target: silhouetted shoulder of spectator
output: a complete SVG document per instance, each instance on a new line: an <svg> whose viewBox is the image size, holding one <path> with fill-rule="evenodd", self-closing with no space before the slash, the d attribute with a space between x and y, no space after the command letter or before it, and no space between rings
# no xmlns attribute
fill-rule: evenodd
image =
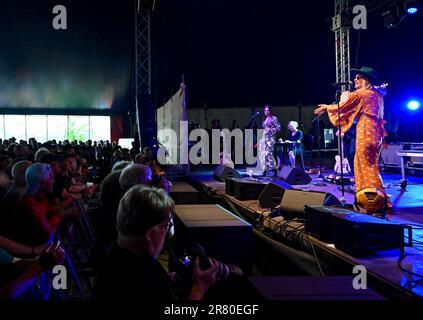
<svg viewBox="0 0 423 320"><path fill-rule="evenodd" d="M119 180L122 170L115 170L107 175L101 183L100 186L100 198L101 204L103 208L109 211L113 211L117 210L122 194L122 189Z"/></svg>

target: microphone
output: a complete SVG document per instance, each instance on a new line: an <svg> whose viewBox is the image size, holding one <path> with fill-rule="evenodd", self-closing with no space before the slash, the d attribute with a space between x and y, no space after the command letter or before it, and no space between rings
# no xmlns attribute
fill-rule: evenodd
<svg viewBox="0 0 423 320"><path fill-rule="evenodd" d="M351 85L355 83L352 81L347 81L343 82L333 83L332 86L337 87L337 86L350 85Z"/></svg>
<svg viewBox="0 0 423 320"><path fill-rule="evenodd" d="M250 117L253 118L254 118L260 114L260 112L256 112L253 116Z"/></svg>

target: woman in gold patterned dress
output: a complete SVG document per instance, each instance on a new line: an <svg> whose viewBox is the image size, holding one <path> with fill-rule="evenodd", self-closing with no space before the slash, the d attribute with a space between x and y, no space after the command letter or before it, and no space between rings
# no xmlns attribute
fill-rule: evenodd
<svg viewBox="0 0 423 320"><path fill-rule="evenodd" d="M379 158L384 139L387 134L385 130L383 117L384 113L384 104L383 97L386 93L383 86L379 87L374 86L377 80L377 74L374 69L367 67L363 67L360 69L351 69L356 75L354 79L355 91L346 93L347 97L341 98L340 109L340 124L342 133L345 134L351 127L355 119L357 119L356 140L356 151L354 159L354 173L357 192L365 188L374 188L378 189L384 193L387 199L387 208L391 208L392 205L384 190L382 179L379 172ZM327 112L330 120L333 125L338 126L338 114L337 105L331 105L321 104L313 113L320 115Z"/></svg>

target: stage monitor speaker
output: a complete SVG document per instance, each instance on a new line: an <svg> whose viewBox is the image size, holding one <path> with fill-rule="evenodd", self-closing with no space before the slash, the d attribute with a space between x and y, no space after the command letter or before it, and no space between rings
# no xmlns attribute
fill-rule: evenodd
<svg viewBox="0 0 423 320"><path fill-rule="evenodd" d="M293 214L298 216L304 216L305 205L335 206L336 205L341 206L341 203L333 194L329 193L313 191L306 191L295 189L289 189L284 192L280 206L280 210L282 215L286 217L285 213L286 214Z"/></svg>
<svg viewBox="0 0 423 320"><path fill-rule="evenodd" d="M262 208L271 208L280 205L283 195L286 189L292 189L293 187L289 184L282 180L273 180L269 183L268 183L262 192L259 197L259 203Z"/></svg>
<svg viewBox="0 0 423 320"><path fill-rule="evenodd" d="M347 215L352 213L352 211L346 208L340 207L332 207L317 205L305 205L305 229L307 233L316 238L324 242L332 244L334 241L335 235L333 219L332 215L334 214L343 215L341 214Z"/></svg>
<svg viewBox="0 0 423 320"><path fill-rule="evenodd" d="M222 165L218 165L215 170L213 175L216 180L223 182L225 182L226 178L241 178L241 176L238 171L232 168Z"/></svg>
<svg viewBox="0 0 423 320"><path fill-rule="evenodd" d="M267 184L258 181L250 180L243 178L245 179L230 179L235 181L233 182L234 186L234 190L233 188L234 195L236 199L244 201L245 200L254 200L258 199L260 195L266 186Z"/></svg>
<svg viewBox="0 0 423 320"><path fill-rule="evenodd" d="M287 166L283 166L282 170L279 172L278 177L282 179L292 185L306 185L310 183L312 179L311 178L308 174L301 170L293 167Z"/></svg>
<svg viewBox="0 0 423 320"><path fill-rule="evenodd" d="M354 257L364 257L373 255L378 251L393 249L399 249L404 247L404 226L394 222L389 221L361 213L352 212L348 215L334 213L332 216L335 238L334 244L336 248ZM410 228L409 230L409 236L411 239ZM407 242L407 247L411 244Z"/></svg>

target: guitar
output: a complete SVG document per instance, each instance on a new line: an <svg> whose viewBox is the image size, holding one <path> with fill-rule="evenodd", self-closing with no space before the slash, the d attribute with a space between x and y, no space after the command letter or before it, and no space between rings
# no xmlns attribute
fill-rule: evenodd
<svg viewBox="0 0 423 320"><path fill-rule="evenodd" d="M341 174L341 157L342 155L343 160L342 161L342 168L343 174L347 173L351 173L351 168L347 158L344 157L344 152L343 133L341 136L341 156L340 155L336 155L335 157L335 161L334 170L335 174ZM339 136L339 132L338 131L334 134L337 136Z"/></svg>
<svg viewBox="0 0 423 320"><path fill-rule="evenodd" d="M334 170L335 174L341 174L341 157L338 155L336 155L335 158L336 164L335 162ZM342 162L342 168L343 174L350 173L351 173L351 168L347 158L344 158Z"/></svg>

